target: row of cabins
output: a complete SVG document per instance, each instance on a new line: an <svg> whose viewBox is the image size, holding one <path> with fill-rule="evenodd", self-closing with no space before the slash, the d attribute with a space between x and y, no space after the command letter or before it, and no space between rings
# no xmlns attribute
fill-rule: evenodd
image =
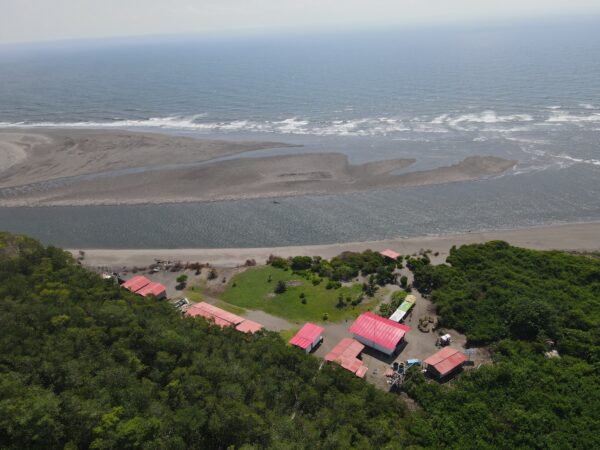
<svg viewBox="0 0 600 450"><path fill-rule="evenodd" d="M125 281L121 286L126 289L137 294L141 295L145 297L153 296L158 299L162 299L166 298L166 287L162 284L157 282L153 282L149 279L143 276L134 276L129 280Z"/></svg>
<svg viewBox="0 0 600 450"><path fill-rule="evenodd" d="M201 302L192 305L185 311L185 315L191 317L202 317L211 322L223 328L228 327L232 327L241 332L246 333L255 333L264 329L264 327L260 324L251 320L241 317L205 302Z"/></svg>

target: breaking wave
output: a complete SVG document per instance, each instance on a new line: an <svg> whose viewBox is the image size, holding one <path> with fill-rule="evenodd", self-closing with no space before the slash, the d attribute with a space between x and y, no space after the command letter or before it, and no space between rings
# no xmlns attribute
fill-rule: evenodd
<svg viewBox="0 0 600 450"><path fill-rule="evenodd" d="M560 109L553 109L541 117L534 118L531 114L500 114L492 110L485 110L477 113L443 114L435 116L401 117L372 117L348 119L320 120L308 118L291 117L279 120L262 120L242 119L223 121L213 121L205 114L185 116L179 115L141 119L116 119L104 121L53 122L0 122L0 127L106 128L153 129L168 129L209 133L254 132L299 135L338 136L382 136L409 133L421 134L459 132L506 133L530 131L533 126L551 126L566 123L600 123L600 112L586 115L575 115Z"/></svg>
<svg viewBox="0 0 600 450"><path fill-rule="evenodd" d="M595 113L588 115L575 115L570 113L559 111L554 111L550 117L545 121L552 123L579 123L600 122L600 113Z"/></svg>

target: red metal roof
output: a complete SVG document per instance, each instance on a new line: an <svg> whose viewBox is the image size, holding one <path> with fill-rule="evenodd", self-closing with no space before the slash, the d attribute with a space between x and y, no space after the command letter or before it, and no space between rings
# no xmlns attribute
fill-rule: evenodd
<svg viewBox="0 0 600 450"><path fill-rule="evenodd" d="M362 361L357 358L364 348L364 345L354 339L348 338L343 338L325 357L325 361L332 361L338 363L344 368L362 378L368 369L364 366Z"/></svg>
<svg viewBox="0 0 600 450"><path fill-rule="evenodd" d="M136 292L136 293L146 297L152 295L158 297L163 296L166 292L166 288L163 284L156 282L151 282L145 286Z"/></svg>
<svg viewBox="0 0 600 450"><path fill-rule="evenodd" d="M351 338L344 338L325 356L325 360L329 361L333 361L337 359L342 355L346 357L352 357L356 358L364 349L364 345L357 341Z"/></svg>
<svg viewBox="0 0 600 450"><path fill-rule="evenodd" d="M398 323L399 327L405 331L405 333L408 333L411 329L413 327L411 327L407 325Z"/></svg>
<svg viewBox="0 0 600 450"><path fill-rule="evenodd" d="M423 361L426 365L433 366L440 376L444 376L463 364L467 360L464 354L458 350L449 347L445 347Z"/></svg>
<svg viewBox="0 0 600 450"><path fill-rule="evenodd" d="M213 318L217 324L221 324L219 322L226 322L226 325L237 325L246 319L204 302L200 302L193 305L186 310L186 315L193 316L202 316L206 318Z"/></svg>
<svg viewBox="0 0 600 450"><path fill-rule="evenodd" d="M236 326L236 330L246 333L251 333L253 334L263 329L262 325L256 322L249 320L245 319L245 320Z"/></svg>
<svg viewBox="0 0 600 450"><path fill-rule="evenodd" d="M382 255L391 259L396 260L401 256L400 254L390 249L386 249L380 252L378 252Z"/></svg>
<svg viewBox="0 0 600 450"><path fill-rule="evenodd" d="M303 349L307 349L318 337L322 335L324 328L319 326L312 323L306 323L298 332L296 335L289 340L289 343Z"/></svg>
<svg viewBox="0 0 600 450"><path fill-rule="evenodd" d="M220 327L235 326L236 330L246 333L254 333L263 329L262 325L256 322L246 319L204 302L200 302L192 305L186 310L185 314L192 317L200 316L212 321Z"/></svg>
<svg viewBox="0 0 600 450"><path fill-rule="evenodd" d="M142 275L136 275L136 276L128 280L124 283L121 286L128 290L132 292L136 292L148 284L150 284L150 280Z"/></svg>
<svg viewBox="0 0 600 450"><path fill-rule="evenodd" d="M383 347L394 351L401 340L402 340L406 332L405 327L395 322L372 313L367 312L360 315L353 323L349 330L352 333L374 342Z"/></svg>
<svg viewBox="0 0 600 450"><path fill-rule="evenodd" d="M358 369L355 373L356 376L360 378L364 378L369 368L364 365L360 366Z"/></svg>

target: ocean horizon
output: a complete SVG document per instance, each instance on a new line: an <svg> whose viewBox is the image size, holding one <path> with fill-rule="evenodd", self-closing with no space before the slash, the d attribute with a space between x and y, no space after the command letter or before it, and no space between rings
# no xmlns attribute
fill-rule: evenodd
<svg viewBox="0 0 600 450"><path fill-rule="evenodd" d="M353 163L414 157L413 171L453 164L471 155L495 156L518 161L513 171L480 181L330 196L286 198L275 205L271 199L191 204L47 208L0 208L0 229L31 234L48 243L71 247L246 247L339 242L595 220L600 220L600 19L577 23L559 22L484 27L369 31L222 39L183 38L54 44L0 47L0 129L33 127L119 129L231 140L273 141L303 145L293 152L337 152L346 154ZM288 153L290 148L253 151L239 158Z"/></svg>

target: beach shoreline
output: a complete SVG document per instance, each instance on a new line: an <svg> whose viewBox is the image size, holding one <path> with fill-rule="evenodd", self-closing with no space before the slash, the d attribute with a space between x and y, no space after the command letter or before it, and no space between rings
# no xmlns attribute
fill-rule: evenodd
<svg viewBox="0 0 600 450"><path fill-rule="evenodd" d="M492 231L475 231L467 233L390 239L386 240L315 245L303 245L279 247L202 249L197 248L177 249L82 249L85 253L83 264L92 267L108 267L116 269L123 267L146 266L153 263L156 259L186 262L207 262L218 267L232 267L243 265L246 260L253 259L259 264L263 264L271 254L283 257L304 255L330 258L345 251L382 250L388 247L404 255L417 253L423 250L431 250L433 254L432 259L434 263L444 262L452 246L486 242L492 240L503 240L515 246L541 250L558 250L584 252L600 251L600 221L542 226ZM68 249L74 255L79 257L79 249Z"/></svg>

